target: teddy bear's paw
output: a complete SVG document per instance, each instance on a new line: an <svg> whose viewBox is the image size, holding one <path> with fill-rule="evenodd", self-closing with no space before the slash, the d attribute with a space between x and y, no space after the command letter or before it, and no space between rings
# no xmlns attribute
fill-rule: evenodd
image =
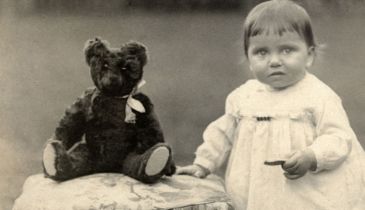
<svg viewBox="0 0 365 210"><path fill-rule="evenodd" d="M153 176L160 173L163 169L164 170L169 159L170 155L170 150L165 146L159 146L161 147L157 147L151 154L148 160L146 165L145 170L146 175L151 176Z"/></svg>
<svg viewBox="0 0 365 210"><path fill-rule="evenodd" d="M57 172L56 163L57 159L59 155L59 150L62 150L63 148L60 142L55 141L51 141L53 142L48 143L45 148L43 154L43 162L44 168L46 173L51 176L55 176Z"/></svg>

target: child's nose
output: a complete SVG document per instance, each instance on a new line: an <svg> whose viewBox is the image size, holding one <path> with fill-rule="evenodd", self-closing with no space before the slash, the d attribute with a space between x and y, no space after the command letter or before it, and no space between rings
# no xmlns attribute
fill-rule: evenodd
<svg viewBox="0 0 365 210"><path fill-rule="evenodd" d="M270 67L276 68L274 67L280 67L282 64L281 60L279 55L275 54L272 54L270 59L269 62Z"/></svg>

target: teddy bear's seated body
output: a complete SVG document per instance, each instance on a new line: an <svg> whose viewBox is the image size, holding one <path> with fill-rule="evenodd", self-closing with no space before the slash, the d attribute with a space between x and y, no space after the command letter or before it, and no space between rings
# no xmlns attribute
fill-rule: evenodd
<svg viewBox="0 0 365 210"><path fill-rule="evenodd" d="M145 46L135 42L130 42L118 49L108 48L107 42L99 39L95 39L87 42L85 50L86 60L90 67L91 73L95 86L86 90L67 110L56 129L54 136L45 147L43 162L46 175L55 180L65 180L84 175L101 172L116 172L125 174L143 182L149 183L157 181L162 175L171 175L175 169L171 156L171 149L164 141L163 133L153 109L153 105L147 96L138 92L138 87L142 82L143 68L147 61Z"/></svg>

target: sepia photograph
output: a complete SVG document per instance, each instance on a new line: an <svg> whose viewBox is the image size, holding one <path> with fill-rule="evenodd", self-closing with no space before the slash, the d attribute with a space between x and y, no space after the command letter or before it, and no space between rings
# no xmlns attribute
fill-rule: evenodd
<svg viewBox="0 0 365 210"><path fill-rule="evenodd" d="M205 209L230 210L365 210L365 205L365 19L365 1L359 0L81 0L0 0L0 210L184 210Z"/></svg>

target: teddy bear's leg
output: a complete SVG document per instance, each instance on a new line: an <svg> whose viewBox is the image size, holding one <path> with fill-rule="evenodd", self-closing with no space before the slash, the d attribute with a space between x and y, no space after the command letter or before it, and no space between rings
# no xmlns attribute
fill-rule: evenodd
<svg viewBox="0 0 365 210"><path fill-rule="evenodd" d="M48 177L58 181L62 181L88 174L92 172L91 164L89 160L89 153L88 149L85 144L78 144L72 151L68 151L64 148L63 144L59 141L52 141L46 144L43 154L43 166L45 175Z"/></svg>
<svg viewBox="0 0 365 210"><path fill-rule="evenodd" d="M167 145L163 143L159 143L154 146L142 154L132 153L128 155L123 164L123 173L129 176L145 183L153 183L160 179L164 175L167 173L166 171L169 166L171 161L172 161L171 148Z"/></svg>

